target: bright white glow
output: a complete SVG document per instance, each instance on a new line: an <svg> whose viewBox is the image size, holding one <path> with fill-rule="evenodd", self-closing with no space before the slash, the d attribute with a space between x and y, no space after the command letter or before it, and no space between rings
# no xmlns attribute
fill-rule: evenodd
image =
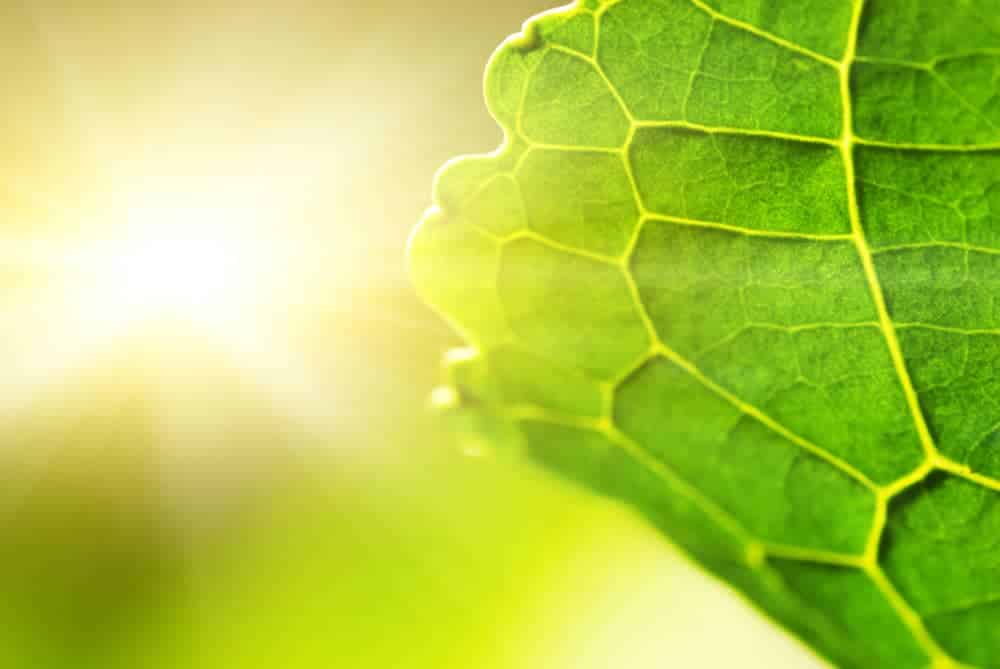
<svg viewBox="0 0 1000 669"><path fill-rule="evenodd" d="M120 232L111 240L99 240L80 250L76 261L85 279L92 282L87 301L96 321L110 319L133 323L165 318L215 327L245 327L255 311L272 295L287 268L274 222L268 218L274 208L261 201L261 193L251 193L245 188L204 191L171 189L159 192L130 194L123 212Z"/></svg>
<svg viewBox="0 0 1000 669"><path fill-rule="evenodd" d="M233 247L221 240L194 231L187 237L178 237L174 234L137 240L120 246L108 261L109 272L117 284L110 289L117 292L121 307L133 313L155 313L161 310L203 317L220 308L226 308L232 300L238 299L245 268Z"/></svg>
<svg viewBox="0 0 1000 669"><path fill-rule="evenodd" d="M279 162L261 161L247 165L250 173L219 169L225 176L176 177L155 175L117 181L119 190L113 202L98 213L68 222L64 229L78 233L55 239L0 244L0 259L45 277L40 289L26 294L23 303L8 302L0 320L0 337L9 343L9 355L1 355L5 373L0 382L0 410L30 402L35 393L100 360L131 336L155 337L166 368L186 365L184 342L198 336L256 377L279 400L303 411L317 392L305 366L290 352L281 312L305 300L309 282L317 268L325 267L323 249L298 221L296 208L308 179Z"/></svg>

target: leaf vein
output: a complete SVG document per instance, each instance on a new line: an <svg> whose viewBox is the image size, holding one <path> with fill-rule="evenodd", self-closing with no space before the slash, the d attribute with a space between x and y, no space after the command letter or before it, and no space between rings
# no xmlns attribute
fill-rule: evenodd
<svg viewBox="0 0 1000 669"><path fill-rule="evenodd" d="M839 62L827 56L818 53L806 47L776 35L747 22L736 19L722 13L710 6L702 0L691 0L692 4L713 18L754 35L786 49L808 57L816 61L835 68L840 66Z"/></svg>

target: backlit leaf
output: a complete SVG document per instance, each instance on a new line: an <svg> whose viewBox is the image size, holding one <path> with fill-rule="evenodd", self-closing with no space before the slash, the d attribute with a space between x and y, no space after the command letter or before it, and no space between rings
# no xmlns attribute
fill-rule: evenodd
<svg viewBox="0 0 1000 669"><path fill-rule="evenodd" d="M460 159L441 170L435 204L414 236L409 260L422 295L465 335L472 351L453 357L449 381L465 405L515 428L521 449L543 465L637 510L703 565L833 662L846 667L1000 667L1000 8L994 0L954 3L905 0L587 0L534 19L497 51L486 76L487 103L508 137L497 154Z"/></svg>

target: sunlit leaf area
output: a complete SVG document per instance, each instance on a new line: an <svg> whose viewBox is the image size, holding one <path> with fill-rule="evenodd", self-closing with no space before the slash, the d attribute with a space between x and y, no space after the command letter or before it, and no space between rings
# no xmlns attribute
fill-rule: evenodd
<svg viewBox="0 0 1000 669"><path fill-rule="evenodd" d="M404 256L408 233L430 203L430 175L450 156L497 147L501 132L482 104L482 70L493 48L550 0L455 1L159 0L17 0L0 4L0 212L0 666L48 669L156 668L548 668L772 666L821 666L811 653L785 637L731 591L701 574L628 510L556 479L512 456L470 441L428 407L442 356L460 340L411 291Z"/></svg>

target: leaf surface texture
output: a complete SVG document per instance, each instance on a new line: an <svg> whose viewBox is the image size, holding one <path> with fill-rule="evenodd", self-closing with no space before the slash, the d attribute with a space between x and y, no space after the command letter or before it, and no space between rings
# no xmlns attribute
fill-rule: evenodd
<svg viewBox="0 0 1000 669"><path fill-rule="evenodd" d="M485 97L507 140L497 153L454 160L439 173L433 207L413 236L409 259L417 289L467 338L470 348L450 357L452 396L483 417L481 429L520 448L547 468L634 508L704 566L830 660L843 667L1000 667L1000 4L994 0L954 3L895 0L585 0L535 18L498 50L488 68Z"/></svg>

